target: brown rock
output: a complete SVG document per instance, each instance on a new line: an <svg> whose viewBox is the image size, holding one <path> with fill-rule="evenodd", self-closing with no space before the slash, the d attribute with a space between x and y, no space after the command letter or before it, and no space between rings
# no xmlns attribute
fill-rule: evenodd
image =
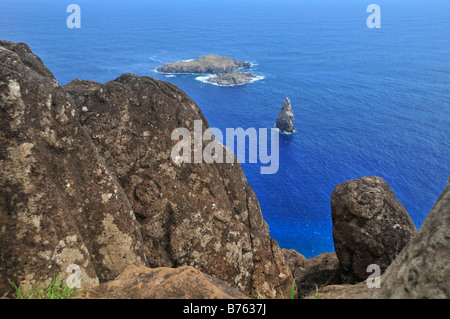
<svg viewBox="0 0 450 319"><path fill-rule="evenodd" d="M303 267L306 260L308 260L304 256L293 249L287 249L283 248L281 249L287 264L293 275L298 267Z"/></svg>
<svg viewBox="0 0 450 319"><path fill-rule="evenodd" d="M87 293L86 298L91 299L233 299L237 298L242 299L248 298L238 290L232 287L227 283L207 275L192 267L188 266L184 266L177 268L168 268L164 267L151 269L147 267L130 265L125 271L114 280L102 284Z"/></svg>
<svg viewBox="0 0 450 319"><path fill-rule="evenodd" d="M302 298L305 299L371 299L371 297L375 288L368 288L366 282L362 282L357 284L352 285L348 284L340 285L330 285L319 288L315 291Z"/></svg>
<svg viewBox="0 0 450 319"><path fill-rule="evenodd" d="M338 268L339 262L335 253L323 253L317 256L305 260L302 266L295 268L294 275L298 291L299 299L310 294L318 288L328 285L336 283L336 273Z"/></svg>
<svg viewBox="0 0 450 319"><path fill-rule="evenodd" d="M416 231L414 224L405 209L398 201L387 183L379 177L369 176L343 183L337 186L333 192L331 200L334 244L342 273L343 283L353 283L363 281L368 277L367 268L370 264L377 264L383 272L401 251Z"/></svg>
<svg viewBox="0 0 450 319"><path fill-rule="evenodd" d="M105 159L127 195L139 223L144 240L145 251L151 267L176 267L184 265L194 266L205 273L226 281L248 294L255 292L268 296L289 295L292 276L285 262L277 243L269 237L269 229L262 216L258 201L237 160L233 163L175 163L170 156L176 141L171 140L171 133L177 128L185 128L194 133L194 120L199 120L203 133L209 126L200 109L187 95L174 85L151 78L126 74L105 84L91 83L89 90L78 90L79 83L72 82L65 87L78 103L78 109L86 108L88 112L80 112L80 121L89 131L99 152ZM224 155L228 150L222 145ZM194 149L194 138L190 143Z"/></svg>
<svg viewBox="0 0 450 319"><path fill-rule="evenodd" d="M417 233L388 268L381 278L381 288L375 289L373 298L412 299L450 299L450 237L449 233L450 225L450 177L448 183L443 192L422 224Z"/></svg>
<svg viewBox="0 0 450 319"><path fill-rule="evenodd" d="M0 41L0 294L13 291L8 279L17 284L31 285L42 277L50 280L55 273L67 276L66 269L71 264L79 264L85 288L115 278L129 263L147 265L141 234L130 204L120 185L98 153L85 129L80 126L74 101L58 83L50 72L26 45Z"/></svg>

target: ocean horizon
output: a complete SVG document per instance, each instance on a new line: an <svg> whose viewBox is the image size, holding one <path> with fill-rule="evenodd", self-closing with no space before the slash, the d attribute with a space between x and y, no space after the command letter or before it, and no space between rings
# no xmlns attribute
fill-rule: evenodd
<svg viewBox="0 0 450 319"><path fill-rule="evenodd" d="M0 5L0 39L28 44L36 55L40 57L62 86L76 78L106 83L125 73L132 73L171 82L181 89L200 107L210 126L224 131L228 128L272 128L286 97L290 99L295 117L296 132L291 135L280 134L278 173L265 175L260 173L261 164L242 163L243 170L259 201L263 216L269 225L271 237L277 240L281 248L294 249L308 258L334 250L330 199L333 190L339 183L369 175L380 176L388 183L399 201L409 214L418 229L446 185L450 172L450 21L448 17L450 2L442 0L352 1L233 0L153 1L75 1L81 9L81 28L67 28L68 2L54 0L1 0ZM207 54L216 54L252 63L251 71L260 78L256 81L240 86L223 87L207 83L202 75L167 75L156 72L156 68L167 62L192 60ZM381 9L381 28L368 28L366 7L375 2Z"/></svg>

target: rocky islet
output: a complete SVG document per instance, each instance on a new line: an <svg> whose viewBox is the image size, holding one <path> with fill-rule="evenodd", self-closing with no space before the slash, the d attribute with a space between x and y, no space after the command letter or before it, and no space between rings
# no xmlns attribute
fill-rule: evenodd
<svg viewBox="0 0 450 319"><path fill-rule="evenodd" d="M252 67L252 63L239 61L235 59L223 56L213 55L206 55L199 58L192 60L167 63L155 70L158 72L168 74L184 74L211 75L206 77L200 77L206 82L212 83L221 86L228 86L243 85L254 81L260 78L249 72L240 72L239 69L248 69Z"/></svg>

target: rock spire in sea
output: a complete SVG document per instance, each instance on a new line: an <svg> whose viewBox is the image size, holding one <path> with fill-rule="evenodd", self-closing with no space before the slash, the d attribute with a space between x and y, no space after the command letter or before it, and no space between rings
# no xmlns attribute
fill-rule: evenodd
<svg viewBox="0 0 450 319"><path fill-rule="evenodd" d="M280 111L276 121L276 127L281 131L290 134L294 133L295 129L294 124L293 126L294 120L294 115L292 110L291 103L288 97L286 97L286 99L283 104L282 108Z"/></svg>

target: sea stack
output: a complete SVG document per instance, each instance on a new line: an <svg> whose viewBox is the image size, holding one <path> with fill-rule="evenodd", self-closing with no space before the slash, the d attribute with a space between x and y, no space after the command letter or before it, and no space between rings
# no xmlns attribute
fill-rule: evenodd
<svg viewBox="0 0 450 319"><path fill-rule="evenodd" d="M292 109L290 100L286 96L286 99L283 104L281 111L280 111L276 121L276 127L281 131L285 133L291 134L294 133L295 129L294 124L293 126L294 121L294 117Z"/></svg>

